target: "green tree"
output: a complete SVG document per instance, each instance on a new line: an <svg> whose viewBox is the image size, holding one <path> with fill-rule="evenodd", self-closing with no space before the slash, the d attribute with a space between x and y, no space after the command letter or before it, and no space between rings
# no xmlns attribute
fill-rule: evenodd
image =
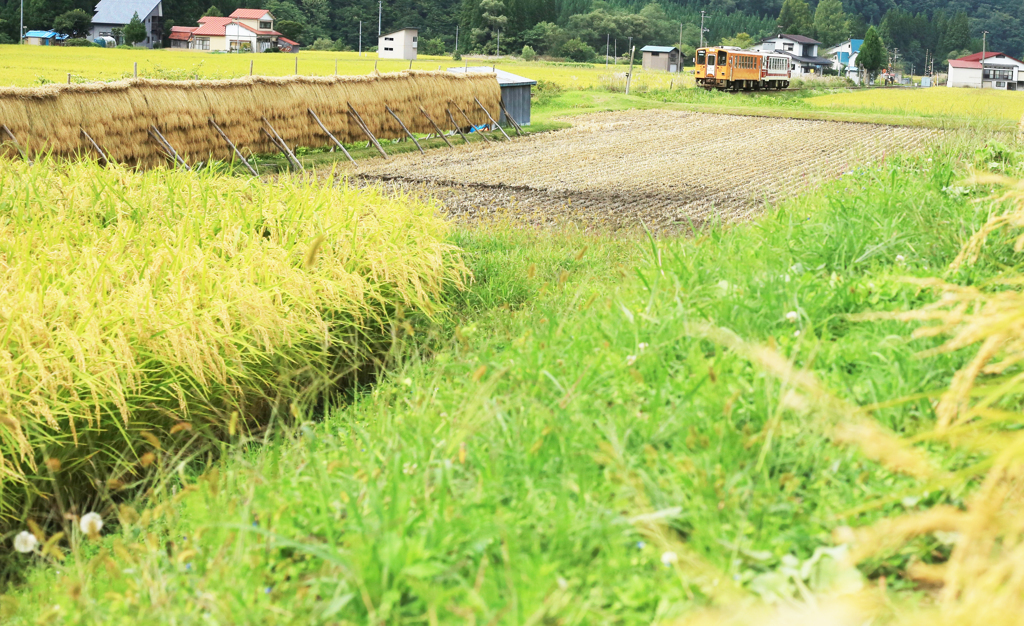
<svg viewBox="0 0 1024 626"><path fill-rule="evenodd" d="M130 22L124 27L123 32L124 41L126 45L132 46L145 40L147 36L146 28L139 16L137 12L135 12Z"/></svg>
<svg viewBox="0 0 1024 626"><path fill-rule="evenodd" d="M216 5L212 5L204 12L203 17L223 17L223 13L220 10Z"/></svg>
<svg viewBox="0 0 1024 626"><path fill-rule="evenodd" d="M85 38L91 29L92 19L91 15L82 9L76 9L66 12L55 18L53 25L53 29L59 33L68 35L71 38Z"/></svg>
<svg viewBox="0 0 1024 626"><path fill-rule="evenodd" d="M274 23L275 29L285 37L294 41L299 41L305 30L305 25L299 22L288 20L282 20Z"/></svg>
<svg viewBox="0 0 1024 626"><path fill-rule="evenodd" d="M736 36L731 38L726 38L721 41L721 46L736 47L743 49L749 49L758 41L746 32L736 33Z"/></svg>
<svg viewBox="0 0 1024 626"><path fill-rule="evenodd" d="M591 62L596 56L596 52L589 44L577 38L568 41L562 46L561 55L577 62Z"/></svg>
<svg viewBox="0 0 1024 626"><path fill-rule="evenodd" d="M570 38L567 32L562 27L550 22L539 22L526 32L522 36L527 45L530 45L538 54L545 55L554 55L558 53L561 48Z"/></svg>
<svg viewBox="0 0 1024 626"><path fill-rule="evenodd" d="M945 51L960 51L971 48L972 44L970 32L969 21L966 13L959 11L953 18L949 20L943 40L943 47Z"/></svg>
<svg viewBox="0 0 1024 626"><path fill-rule="evenodd" d="M809 6L805 0L785 0L782 6L777 23L778 30L786 34L792 34L809 36L813 33L814 24Z"/></svg>
<svg viewBox="0 0 1024 626"><path fill-rule="evenodd" d="M485 47L498 37L497 33L501 30L505 28L508 23L508 18L504 13L505 7L501 0L481 0L479 6L481 13L480 17L481 21L481 27L472 29L472 35L474 40L478 46Z"/></svg>
<svg viewBox="0 0 1024 626"><path fill-rule="evenodd" d="M887 56L885 48L879 35L873 26L868 29L858 55L857 60L857 65L867 72L870 78L885 65Z"/></svg>
<svg viewBox="0 0 1024 626"><path fill-rule="evenodd" d="M521 57L526 61L534 61L537 55L535 51L532 47L528 45L524 45L522 50Z"/></svg>
<svg viewBox="0 0 1024 626"><path fill-rule="evenodd" d="M814 25L815 37L827 47L833 46L848 38L850 31L850 20L844 10L841 0L820 0L814 14Z"/></svg>

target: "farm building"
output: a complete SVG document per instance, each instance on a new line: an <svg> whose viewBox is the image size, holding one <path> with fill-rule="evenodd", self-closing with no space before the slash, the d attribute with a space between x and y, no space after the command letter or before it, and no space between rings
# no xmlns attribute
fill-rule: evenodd
<svg viewBox="0 0 1024 626"><path fill-rule="evenodd" d="M681 65L680 61L681 57L679 49L673 46L668 47L648 45L641 49L643 55L642 60L642 66L644 70L675 72L681 71Z"/></svg>
<svg viewBox="0 0 1024 626"><path fill-rule="evenodd" d="M281 36L278 39L278 46L281 51L287 53L298 53L301 47L300 43Z"/></svg>
<svg viewBox="0 0 1024 626"><path fill-rule="evenodd" d="M114 29L122 29L132 20L133 16L137 13L145 26L147 35L146 39L135 45L150 48L162 41L164 35L163 28L162 2L158 0L100 0L96 7L94 16L92 20L92 28L89 39L114 36Z"/></svg>
<svg viewBox="0 0 1024 626"><path fill-rule="evenodd" d="M26 33L24 39L24 44L31 45L52 46L59 45L68 37L51 30L46 31L38 30L31 30Z"/></svg>
<svg viewBox="0 0 1024 626"><path fill-rule="evenodd" d="M506 71L483 66L479 67L461 67L449 68L450 72L465 73L495 73L501 90L501 98L509 112L519 125L523 126L531 124L532 86L538 84L535 80L516 75ZM504 126L507 122L503 111L498 122Z"/></svg>
<svg viewBox="0 0 1024 626"><path fill-rule="evenodd" d="M418 28L407 27L401 30L381 36L378 43L378 59L393 59L416 60L418 48Z"/></svg>
<svg viewBox="0 0 1024 626"><path fill-rule="evenodd" d="M1010 90L1024 89L1024 86L1018 87L1019 81L1024 74L1024 62L1000 52L987 52L982 60L982 53L977 53L949 61L949 67L947 87L971 87L976 88Z"/></svg>
<svg viewBox="0 0 1024 626"><path fill-rule="evenodd" d="M833 67L833 59L819 56L819 50L820 42L805 36L788 34L781 34L775 37L763 39L758 49L762 51L779 53L790 57L791 69L794 78L806 75L820 75L827 69Z"/></svg>
<svg viewBox="0 0 1024 626"><path fill-rule="evenodd" d="M189 41L193 32L198 28L194 27L173 26L169 35L170 48L185 49L189 48Z"/></svg>

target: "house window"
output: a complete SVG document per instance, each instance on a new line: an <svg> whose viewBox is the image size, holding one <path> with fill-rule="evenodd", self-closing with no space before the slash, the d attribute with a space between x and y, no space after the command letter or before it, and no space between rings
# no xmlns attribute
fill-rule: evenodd
<svg viewBox="0 0 1024 626"><path fill-rule="evenodd" d="M984 78L991 80L1008 80L1012 79L1012 70L1004 69L984 69Z"/></svg>
<svg viewBox="0 0 1024 626"><path fill-rule="evenodd" d="M394 51L394 48L389 47L385 47L384 50L385 51Z"/></svg>
<svg viewBox="0 0 1024 626"><path fill-rule="evenodd" d="M418 41L418 37L416 36L413 37L413 42L417 42Z"/></svg>
<svg viewBox="0 0 1024 626"><path fill-rule="evenodd" d="M784 46L784 50L787 51L793 51L794 49L794 44L790 43L785 43Z"/></svg>
<svg viewBox="0 0 1024 626"><path fill-rule="evenodd" d="M385 41L394 41L394 38L390 37L384 37Z"/></svg>
<svg viewBox="0 0 1024 626"><path fill-rule="evenodd" d="M198 50L210 50L210 38L197 37L199 38L193 38L192 44L191 48Z"/></svg>
<svg viewBox="0 0 1024 626"><path fill-rule="evenodd" d="M661 55L660 54L659 52L654 52L652 53L651 53L653 57L657 57Z"/></svg>
<svg viewBox="0 0 1024 626"><path fill-rule="evenodd" d="M272 29L273 23L270 21L260 21L259 24L259 28L263 30L268 30Z"/></svg>
<svg viewBox="0 0 1024 626"><path fill-rule="evenodd" d="M996 88L1005 88L1006 86L1006 82L1002 81L999 81L995 83Z"/></svg>

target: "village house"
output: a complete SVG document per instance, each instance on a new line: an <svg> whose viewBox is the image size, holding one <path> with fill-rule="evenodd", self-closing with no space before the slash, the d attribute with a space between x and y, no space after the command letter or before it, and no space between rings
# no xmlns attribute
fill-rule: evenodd
<svg viewBox="0 0 1024 626"><path fill-rule="evenodd" d="M1019 80L1024 79L1024 62L1000 52L985 52L983 61L981 53L977 53L949 61L949 67L947 83L947 87L961 87L1008 90L1015 91L1024 87L1019 85Z"/></svg>
<svg viewBox="0 0 1024 626"><path fill-rule="evenodd" d="M380 36L378 46L378 59L391 59L416 60L418 53L418 28L407 27L401 30Z"/></svg>
<svg viewBox="0 0 1024 626"><path fill-rule="evenodd" d="M646 71L652 70L657 71L676 72L680 72L682 68L680 61L680 53L678 48L673 46L658 46L648 45L641 49L643 55L642 60L642 68Z"/></svg>
<svg viewBox="0 0 1024 626"><path fill-rule="evenodd" d="M861 47L863 43L863 39L850 39L827 50L826 55L833 60L832 69L840 75L844 75L848 78L859 84L860 80L860 71L857 65L857 58Z"/></svg>
<svg viewBox="0 0 1024 626"><path fill-rule="evenodd" d="M273 29L275 17L265 9L242 9L236 10L227 17L219 17L205 16L199 19L197 27L173 27L169 36L171 47L214 52L263 52L275 48L298 52L298 43L288 39Z"/></svg>
<svg viewBox="0 0 1024 626"><path fill-rule="evenodd" d="M833 66L833 60L829 58L818 56L821 43L811 38L799 35L781 34L775 37L763 39L756 49L767 52L773 52L783 54L790 57L791 69L794 79L812 75L820 75Z"/></svg>
<svg viewBox="0 0 1024 626"><path fill-rule="evenodd" d="M100 0L96 7L89 39L93 40L111 37L122 43L117 35L117 31L122 31L131 21L134 15L138 14L146 29L146 38L135 46L150 48L160 44L164 36L163 25L162 2L158 0Z"/></svg>

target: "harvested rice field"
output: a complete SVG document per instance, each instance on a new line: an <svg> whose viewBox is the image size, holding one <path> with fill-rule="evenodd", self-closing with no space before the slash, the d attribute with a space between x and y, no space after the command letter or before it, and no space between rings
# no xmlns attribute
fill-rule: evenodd
<svg viewBox="0 0 1024 626"><path fill-rule="evenodd" d="M412 154L361 166L356 175L365 182L383 181L386 185L433 194L451 216L468 221L508 217L538 225L571 222L604 230L618 230L641 226L669 232L717 220L729 222L751 218L768 204L800 192L863 165L879 162L895 152L919 150L943 131L914 128L804 120L759 118L678 111L634 111L597 114L578 119L571 129L506 142L456 147L455 151L434 151L424 157Z"/></svg>

